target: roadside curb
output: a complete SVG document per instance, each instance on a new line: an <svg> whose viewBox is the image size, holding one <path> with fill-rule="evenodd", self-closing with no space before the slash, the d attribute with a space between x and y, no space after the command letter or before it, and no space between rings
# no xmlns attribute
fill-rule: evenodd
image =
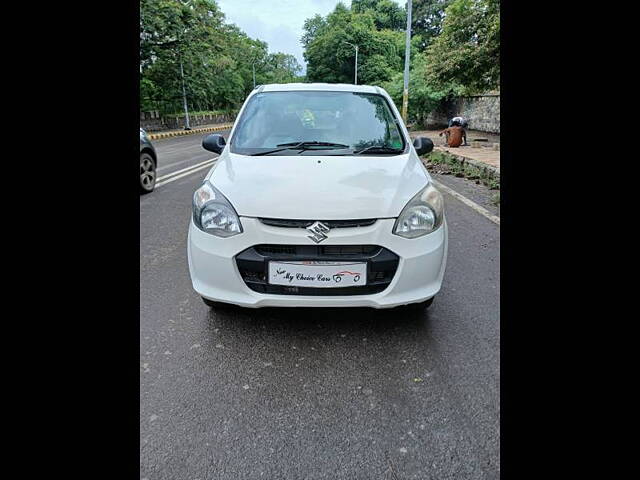
<svg viewBox="0 0 640 480"><path fill-rule="evenodd" d="M460 163L463 168L465 164L473 166L495 177L500 178L500 171L499 167L495 167L474 159L460 155L452 153L445 149L437 146L433 149L439 151L454 157Z"/></svg>
<svg viewBox="0 0 640 480"><path fill-rule="evenodd" d="M190 130L182 130L166 132L152 133L148 134L148 137L152 140L167 138L178 136L190 135L199 133L203 133L216 131L225 130L229 129L233 127L233 123L218 125L212 127L208 127L198 128Z"/></svg>
<svg viewBox="0 0 640 480"><path fill-rule="evenodd" d="M480 205L462 195L446 185L442 183L432 179L432 181L435 187L447 193L460 201L499 226L500 226L500 217L492 213L488 210Z"/></svg>

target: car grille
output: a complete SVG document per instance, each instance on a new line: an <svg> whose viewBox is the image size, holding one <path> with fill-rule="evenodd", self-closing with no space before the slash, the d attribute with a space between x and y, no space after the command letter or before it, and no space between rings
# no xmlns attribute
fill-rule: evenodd
<svg viewBox="0 0 640 480"><path fill-rule="evenodd" d="M320 256L324 258L330 256L351 256L365 256L370 257L375 255L382 247L371 245L338 245L316 246L275 245L261 245L254 248L258 254L264 256L286 256L290 261L292 256L304 257L304 260L310 260L315 258L307 258L305 255L312 257Z"/></svg>
<svg viewBox="0 0 640 480"><path fill-rule="evenodd" d="M252 290L260 293L290 295L332 296L373 294L381 292L389 286L396 272L400 257L384 247L373 245L329 245L325 246L299 245L258 245L247 249L236 256L236 263L239 271L246 285ZM328 261L338 261L353 260L367 263L367 284L362 286L326 288L306 287L293 287L278 285L267 284L268 265L269 260L284 261L299 261L303 260Z"/></svg>
<svg viewBox="0 0 640 480"><path fill-rule="evenodd" d="M260 222L266 225L284 228L305 228L310 226L317 220L274 219L266 218L259 218ZM363 227L373 225L378 219L356 219L354 220L321 220L321 222L325 224L330 228L346 228Z"/></svg>

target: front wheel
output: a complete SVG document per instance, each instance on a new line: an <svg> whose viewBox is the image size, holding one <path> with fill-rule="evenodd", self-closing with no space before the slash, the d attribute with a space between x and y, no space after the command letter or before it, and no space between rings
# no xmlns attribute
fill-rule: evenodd
<svg viewBox="0 0 640 480"><path fill-rule="evenodd" d="M146 153L142 153L140 156L140 174L139 179L140 189L141 193L148 193L152 192L155 186L156 180L156 168L155 163L153 159L150 154Z"/></svg>

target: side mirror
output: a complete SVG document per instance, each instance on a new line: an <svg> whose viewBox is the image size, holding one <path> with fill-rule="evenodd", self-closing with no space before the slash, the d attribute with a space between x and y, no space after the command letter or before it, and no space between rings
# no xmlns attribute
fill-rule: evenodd
<svg viewBox="0 0 640 480"><path fill-rule="evenodd" d="M223 150L226 144L226 142L223 136L219 134L211 134L203 138L202 145L203 148L209 151L220 154Z"/></svg>
<svg viewBox="0 0 640 480"><path fill-rule="evenodd" d="M414 139L413 144L417 154L420 156L429 153L434 149L434 145L431 139L426 137L418 137Z"/></svg>

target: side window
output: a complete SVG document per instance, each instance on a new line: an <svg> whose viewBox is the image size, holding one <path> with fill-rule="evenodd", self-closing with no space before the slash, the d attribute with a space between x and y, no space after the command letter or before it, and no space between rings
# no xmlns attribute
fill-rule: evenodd
<svg viewBox="0 0 640 480"><path fill-rule="evenodd" d="M387 141L390 146L394 148L403 148L403 143L402 138L399 130L399 126L395 120L391 111L386 103L383 99L384 105L385 117L387 125L388 135Z"/></svg>
<svg viewBox="0 0 640 480"><path fill-rule="evenodd" d="M250 126L256 115L260 101L259 95L255 95L250 101L242 115L241 122L236 129L238 133L233 140L233 143L241 147L248 142L248 136L251 129L246 127Z"/></svg>

